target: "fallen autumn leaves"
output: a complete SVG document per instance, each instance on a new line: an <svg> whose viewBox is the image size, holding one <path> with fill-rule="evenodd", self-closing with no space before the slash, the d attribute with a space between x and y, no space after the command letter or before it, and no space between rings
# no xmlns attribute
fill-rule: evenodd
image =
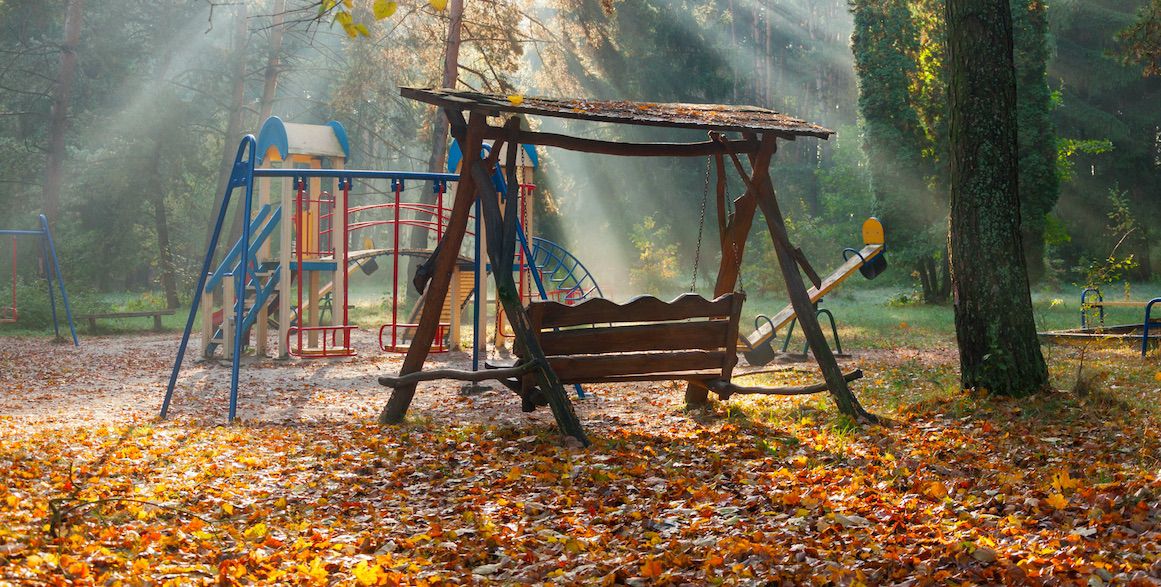
<svg viewBox="0 0 1161 587"><path fill-rule="evenodd" d="M101 584L105 583L367 585L462 583L701 584L954 582L1067 584L1150 583L1161 573L1158 442L1153 412L1116 403L1085 402L1062 393L1024 402L995 401L938 389L952 376L951 366L861 363L871 374L862 398L895 420L890 427L851 428L824 402L753 398L689 415L677 411L678 391L634 385L597 391L635 395L648 418L614 413L601 420L602 402L580 404L597 428L590 450L563 449L546 427L456 422L454 412L393 428L337 421L211 426L188 419L163 423L44 426L9 417L0 421L0 583ZM650 405L662 393L673 400ZM1152 376L1142 365L1136 379Z"/></svg>

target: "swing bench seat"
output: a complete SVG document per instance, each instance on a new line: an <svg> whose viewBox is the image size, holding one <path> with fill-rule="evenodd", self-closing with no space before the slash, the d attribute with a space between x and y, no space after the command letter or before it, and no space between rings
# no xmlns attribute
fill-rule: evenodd
<svg viewBox="0 0 1161 587"><path fill-rule="evenodd" d="M668 303L651 296L638 297L622 305L602 298L589 299L573 306L551 301L531 302L527 309L533 337L540 346L546 361L562 384L607 383L642 381L684 381L713 392L724 400L736 394L799 395L823 392L829 388L825 383L787 387L738 386L730 381L737 363L738 326L744 293L729 293L710 301L696 294L685 294ZM521 397L523 411L532 411L548 402L537 384L536 370L539 362L531 359L525 349L517 345L516 354L519 359L515 365L502 367L489 365L483 371L463 371L447 369L379 377L379 384L392 388L438 379L469 381L497 380ZM864 376L860 369L843 375L848 382Z"/></svg>
<svg viewBox="0 0 1161 587"><path fill-rule="evenodd" d="M563 384L644 381L685 380L706 385L712 381L728 382L737 360L738 325L744 294L729 293L710 301L696 294L685 294L667 303L650 296L638 297L623 305L602 298L590 299L573 306L551 301L531 302L528 307L533 334L539 343L550 366ZM522 396L528 397L534 390L536 378L531 373L521 376ZM517 349L517 355L524 359L522 349Z"/></svg>

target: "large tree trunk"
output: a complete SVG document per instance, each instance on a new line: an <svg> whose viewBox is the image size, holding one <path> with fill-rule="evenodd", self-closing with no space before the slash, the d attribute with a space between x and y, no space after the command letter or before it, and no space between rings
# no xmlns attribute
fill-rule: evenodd
<svg viewBox="0 0 1161 587"><path fill-rule="evenodd" d="M149 198L154 214L154 224L156 233L160 265L160 280L166 300L167 308L171 309L178 308L179 302L175 273L175 265L170 242L167 214L165 207L165 196L161 183L161 176L162 172L160 163L163 140L157 139L151 156L149 176Z"/></svg>
<svg viewBox="0 0 1161 587"><path fill-rule="evenodd" d="M949 238L954 294L955 318L960 356L962 386L1007 395L1027 395L1047 387L1047 373L1036 333L1020 236L1015 82L1011 14L1006 0L947 0L946 9L948 32L948 53L951 174L951 216Z"/></svg>
<svg viewBox="0 0 1161 587"><path fill-rule="evenodd" d="M245 3L240 3L235 18L235 33L231 69L232 94L230 104L230 111L224 138L222 154L219 164L219 175L212 214L216 214L223 200L232 169L237 143L242 133L243 121L243 107L246 78L245 66L248 41L247 15ZM241 221L240 216L232 223L226 242L233 242L240 233ZM214 228L213 223L207 224L206 240L208 244Z"/></svg>
<svg viewBox="0 0 1161 587"><path fill-rule="evenodd" d="M285 6L285 0L275 0L273 11L273 18L269 35L268 57L264 77L263 93L260 104L259 124L263 123L273 113L273 105L276 97L278 80L281 70L281 51L284 34Z"/></svg>
<svg viewBox="0 0 1161 587"><path fill-rule="evenodd" d="M458 81L459 57L462 40L462 28L464 8L464 0L451 0L448 8L449 18L448 33L445 51L444 69L441 83L443 88L455 88ZM439 107L433 111L432 138L432 147L429 159L428 170L432 172L443 172L447 161L448 137L449 124ZM408 245L413 249L423 250L428 247L429 231L412 228ZM436 195L431 187L420 192L421 203L430 204L436 203ZM417 257L408 257L406 275L413 276L417 267L423 260ZM469 161L468 154L464 153L464 161Z"/></svg>
<svg viewBox="0 0 1161 587"><path fill-rule="evenodd" d="M69 0L66 10L63 42L61 46L60 64L54 89L48 137L48 149L45 180L43 188L44 211L50 221L56 221L59 213L61 187L63 183L63 164L66 156L65 147L65 134L68 129L68 111L77 64L77 51L83 18L84 0Z"/></svg>

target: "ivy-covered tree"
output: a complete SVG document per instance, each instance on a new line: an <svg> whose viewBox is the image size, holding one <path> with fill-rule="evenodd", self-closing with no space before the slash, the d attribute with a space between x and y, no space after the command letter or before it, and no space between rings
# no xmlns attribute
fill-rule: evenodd
<svg viewBox="0 0 1161 587"><path fill-rule="evenodd" d="M951 213L949 241L955 296L955 318L963 387L1020 397L1046 388L1048 377L1035 326L1019 230L1020 218L1016 102L1016 79L1013 51L1011 14L1007 0L947 0Z"/></svg>
<svg viewBox="0 0 1161 587"><path fill-rule="evenodd" d="M878 214L890 236L892 247L918 275L926 302L945 301L949 290L942 244L943 220L946 210L944 199L928 187L934 171L929 159L924 158L924 148L931 148L915 106L917 95L911 90L919 70L917 56L920 51L920 40L908 1L902 0L875 1L858 0L851 3L855 25L851 40L859 82L859 108L864 128L863 145L867 155Z"/></svg>
<svg viewBox="0 0 1161 587"><path fill-rule="evenodd" d="M1047 9L1042 0L1013 0L1011 4L1017 95L1016 109L1018 126L1019 180L1022 243L1030 281L1037 282L1044 275L1045 233L1047 217L1059 198L1059 183L1056 171L1057 143L1051 116L1051 93L1047 83L1046 70L1049 55Z"/></svg>

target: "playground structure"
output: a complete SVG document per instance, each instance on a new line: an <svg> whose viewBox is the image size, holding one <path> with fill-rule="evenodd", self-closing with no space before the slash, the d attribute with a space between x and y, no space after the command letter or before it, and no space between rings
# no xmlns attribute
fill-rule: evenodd
<svg viewBox="0 0 1161 587"><path fill-rule="evenodd" d="M19 268L19 242L22 237L33 237L39 241L40 249L40 256L44 261L44 273L52 318L55 338L61 339L56 299L56 293L59 292L74 345L79 346L71 309L53 239L46 216L42 214L38 216L40 228L31 230L7 229L0 229L0 237L8 236L11 248L10 253L11 262L10 277L11 292L7 299L8 303L0 306L0 323L15 323L19 321L19 300L17 291ZM56 289L53 282L54 275L56 280Z"/></svg>
<svg viewBox="0 0 1161 587"><path fill-rule="evenodd" d="M165 418L199 307L201 311L202 355L212 358L219 349L231 363L230 421L236 416L238 370L242 348L251 344L259 357L267 353L268 327L277 328L277 357L315 358L353 356L350 332L357 327L349 323L349 277L358 270L371 274L377 269L376 258L389 257L392 268L390 320L378 328L382 351L408 353L417 324L403 321L400 263L407 256L427 257L445 232L451 211L443 204L448 185L460 180L457 174L357 170L345 169L349 149L345 132L337 121L322 125L289 124L271 117L257 137L246 136L239 145L228 185L217 216L161 412ZM600 292L595 282L576 258L549 240L523 238L521 263L507 266L521 277L520 296L529 299L552 296L570 303ZM486 352L487 295L474 295L490 268L471 249L471 243L461 243L448 274L456 285L450 297L439 301L438 335L423 343L427 351L442 352L460 341L460 317L468 299L476 300L473 360L478 365L480 352ZM510 192L501 173L495 177L497 196L522 201L525 221L531 220L532 170L536 153L520 149L529 165L511 165L518 182ZM240 210L242 236L213 264L234 192L244 192ZM372 198L377 197L371 182L386 182L391 196L362 205L350 205L354 182L363 182ZM403 201L405 182L432 182L434 204ZM426 246L408 248L401 234L403 229L426 231ZM390 247L376 248L370 234L376 226L390 230ZM429 310L426 296L419 296L410 315ZM365 248L353 250L348 245L360 236ZM369 217L376 210L387 210L388 218ZM501 314L497 312L497 333L502 331Z"/></svg>
<svg viewBox="0 0 1161 587"><path fill-rule="evenodd" d="M843 374L823 336L799 270L810 276L817 291L825 287L801 251L790 244L768 169L779 139L794 140L800 137L828 138L834 131L761 108L746 106L638 103L624 101L564 100L525 97L515 101L503 96L447 89L401 88L402 96L441 107L465 152L478 151L486 139L513 144L532 144L614 156L714 156L718 167L717 203L722 254L714 290L715 300L649 302L654 320L688 322L683 338L674 337L677 347L668 349L640 346L640 341L656 337L656 328L670 328L670 324L638 324L648 318L634 302L621 306L596 300L555 308L554 327L589 326L589 338L570 347L550 348L555 354L546 354L541 327L522 303L510 271L493 272L499 297L515 334L521 360L511 367L481 371L421 371L438 326L438 313L432 305L424 308L411 346L397 377L380 377L379 382L394 391L379 420L389 424L402 421L420 381L449 378L473 381L496 379L517 389L525 404L548 403L562 433L587 446L588 440L561 383L589 378L687 379L686 403L703 404L711 390L723 397L737 393L796 393L829 390L843 413L875 421L858 403L846 384L860 373ZM737 284L745 242L759 206L763 212L794 310L826 382L803 388L739 388L728 381L735 356L729 356L737 337L735 309L723 315L718 303L725 299L733 309L736 297L731 297ZM497 198L489 197L493 175L500 171L499 152L495 147L486 159L472 161L462 172L448 226L429 263L432 267L419 282L429 301L446 299L455 254L466 234L470 210L478 205L487 225L487 249L493 268L513 265L518 237L516 197L507 198L502 209ZM709 132L710 141L698 143L623 143L524 130L520 115L536 115L587 121L701 130ZM697 373L659 372L649 361L655 351L674 351L676 360L688 360ZM728 214L725 174L727 155L747 188ZM514 195L514 153L509 151L505 162L509 193ZM729 340L720 340L722 320L733 326ZM490 124L489 117L507 118L501 127ZM741 163L738 154L749 156L751 172ZM606 323L625 324L612 328L596 326ZM724 133L736 133L742 137L728 139Z"/></svg>
<svg viewBox="0 0 1161 587"><path fill-rule="evenodd" d="M864 244L861 250L851 248L843 249L844 263L828 276L815 283L806 293L814 309L815 316L826 315L829 319L837 353L842 353L833 314L829 310L817 308L817 304L828 294L857 272L861 273L866 279L874 279L887 268L885 253L885 237L882 224L876 217L866 219L862 226L862 239ZM779 329L789 324L789 328L781 351L785 352L798 317L793 304L789 304L772 317L759 315L756 320L756 330L742 341L743 353L750 365L766 365L777 355L772 346Z"/></svg>
<svg viewBox="0 0 1161 587"><path fill-rule="evenodd" d="M1080 328L1040 332L1039 337L1046 342L1091 344L1096 343L1128 344L1133 345L1139 343L1142 358L1146 357L1150 346L1157 346L1161 340L1161 333L1156 328L1159 324L1152 316L1153 307L1161 301L1161 297L1156 297L1149 300L1106 300L1099 288L1089 288L1083 289L1080 298ZM1105 321L1107 308L1143 308L1143 318L1141 323L1106 325Z"/></svg>

